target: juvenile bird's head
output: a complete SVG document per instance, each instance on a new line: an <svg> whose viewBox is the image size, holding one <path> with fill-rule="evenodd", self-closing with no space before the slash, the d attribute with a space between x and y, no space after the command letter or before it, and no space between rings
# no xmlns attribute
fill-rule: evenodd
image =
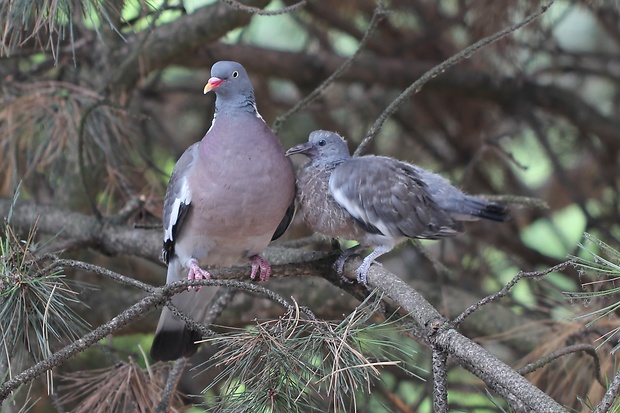
<svg viewBox="0 0 620 413"><path fill-rule="evenodd" d="M345 140L341 136L334 132L321 130L317 130L310 133L308 142L296 146L289 149L286 153L287 157L294 154L304 154L312 160L317 160L332 161L350 158L349 151Z"/></svg>

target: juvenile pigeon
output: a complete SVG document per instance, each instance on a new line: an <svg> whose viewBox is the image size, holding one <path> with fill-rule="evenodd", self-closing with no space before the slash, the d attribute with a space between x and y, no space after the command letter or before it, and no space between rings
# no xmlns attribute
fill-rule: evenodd
<svg viewBox="0 0 620 413"><path fill-rule="evenodd" d="M398 244L408 238L436 239L454 236L463 231L461 222L482 218L501 222L508 220L508 212L505 206L489 202L463 193L444 178L421 168L389 157L371 155L351 158L345 139L333 132L319 130L311 133L308 142L289 149L286 156L299 153L306 155L310 160L298 173L297 182L298 188L299 210L305 222L314 231L330 237L359 241L359 245L344 251L334 265L344 281L343 272L346 259L362 248L374 248L356 271L358 283L366 284L368 270L376 258L390 251Z"/></svg>
<svg viewBox="0 0 620 413"><path fill-rule="evenodd" d="M202 266L229 266L249 261L252 265L251 279L267 280L272 272L268 262L260 256L271 240L279 237L288 227L294 213L295 181L292 163L285 155L282 145L257 111L252 85L242 64L221 60L213 65L210 78L204 89L205 94L213 89L216 95L215 112L212 125L202 140L189 147L182 155L175 166L165 195L163 219L164 232L163 259L168 265L166 284L183 279L209 279L210 275ZM198 348L194 342L201 337L191 330L166 307L162 311L151 350L153 360L172 360L193 354ZM201 322L207 311L212 293L207 288L183 292L172 297L172 303L197 322Z"/></svg>

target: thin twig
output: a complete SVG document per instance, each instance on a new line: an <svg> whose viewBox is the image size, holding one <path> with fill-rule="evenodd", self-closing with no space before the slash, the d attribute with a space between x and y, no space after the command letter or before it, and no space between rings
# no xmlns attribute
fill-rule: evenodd
<svg viewBox="0 0 620 413"><path fill-rule="evenodd" d="M614 404L620 393L620 370L618 370L615 377L614 377L600 403L592 413L604 413L609 412L612 405Z"/></svg>
<svg viewBox="0 0 620 413"><path fill-rule="evenodd" d="M187 358L183 357L176 360L169 374L162 394L162 398L156 409L156 413L166 413L171 400L173 394L176 387L181 374L182 373L187 362Z"/></svg>
<svg viewBox="0 0 620 413"><path fill-rule="evenodd" d="M44 269L47 272L53 268L64 267L69 267L87 271L104 276L120 283L135 287L147 292L154 292L155 287L132 278L115 272L103 267L97 266L97 265L75 260L67 259L56 259L52 264Z"/></svg>
<svg viewBox="0 0 620 413"><path fill-rule="evenodd" d="M370 142L374 138L385 122L398 108L403 102L413 94L419 92L424 85L433 78L442 73L455 64L460 62L472 56L474 53L513 32L525 26L535 20L548 10L553 1L551 1L545 5L541 6L539 10L530 15L520 22L506 29L502 30L484 38L451 57L428 71L406 89L393 101L376 120L352 156L359 156Z"/></svg>
<svg viewBox="0 0 620 413"><path fill-rule="evenodd" d="M534 278L541 278L552 272L561 270L570 265L575 264L575 259L571 259L542 271L525 272L521 271L498 292L485 297L469 307L453 320L453 323L456 328L464 319L483 306L506 296L521 279Z"/></svg>
<svg viewBox="0 0 620 413"><path fill-rule="evenodd" d="M242 290L265 296L271 300L279 304L288 311L293 311L296 307L292 305L283 297L269 289L255 284L234 280L182 280L189 286L202 286L206 285L211 286L228 287L229 292L225 295L217 297L213 305L215 309L209 311L203 323L197 322L190 317L169 301L165 303L174 316L187 324L189 328L200 333L203 338L208 337L213 337L215 333L206 326L214 321L219 315L224 308L223 304L232 297L234 291ZM311 319L316 320L316 316L306 307L299 308Z"/></svg>
<svg viewBox="0 0 620 413"><path fill-rule="evenodd" d="M221 0L226 4L235 9L258 15L265 16L271 16L280 15L295 11L305 6L306 4L306 0L302 0L295 4L276 10L264 10L260 8L246 5L240 3L236 0Z"/></svg>
<svg viewBox="0 0 620 413"><path fill-rule="evenodd" d="M169 284L156 290L109 321L83 336L79 339L64 347L62 349L3 383L0 387L0 403L8 397L10 393L24 383L31 381L48 371L62 364L68 359L81 352L87 349L107 336L122 328L131 322L141 318L153 308L163 303L172 295L180 292L187 288L186 283L178 282L177 283Z"/></svg>
<svg viewBox="0 0 620 413"><path fill-rule="evenodd" d="M271 300L279 304L288 311L292 311L297 307L292 305L283 297L269 289L255 284L234 280L184 280L188 286L202 286L206 285L211 286L227 287L228 293L217 297L202 324L197 322L190 317L169 301L165 303L174 316L185 322L188 327L195 331L199 332L203 338L210 338L216 334L206 326L210 324L216 319L224 308L227 301L231 299L234 293L239 290L242 290L265 296ZM316 320L316 316L306 307L300 307L300 310L306 314L309 319Z"/></svg>
<svg viewBox="0 0 620 413"><path fill-rule="evenodd" d="M187 290L187 286L225 286L245 290L265 296L278 303L289 310L294 308L282 297L269 289L253 284L232 280L182 280L157 288L151 287L151 293L119 314L111 320L66 346L62 349L3 383L0 387L0 406L9 394L24 383L31 381L48 371L62 364L68 359L89 348L107 336L124 327L131 322L141 318L152 309L165 303L174 295ZM211 331L189 319L183 321L189 322L201 332ZM184 318L184 314L175 309L171 308L177 317Z"/></svg>
<svg viewBox="0 0 620 413"><path fill-rule="evenodd" d="M216 334L205 325L196 321L181 310L177 307L169 300L166 305L173 315L181 321L183 321L190 329L199 333L202 338L208 337L209 338L214 337Z"/></svg>
<svg viewBox="0 0 620 413"><path fill-rule="evenodd" d="M294 308L284 297L269 289L253 283L235 280L203 280L195 281L188 281L188 286L202 286L207 285L214 286L227 287L250 292L264 296L280 305L287 310L290 310Z"/></svg>
<svg viewBox="0 0 620 413"><path fill-rule="evenodd" d="M492 147L497 151L513 165L518 169L522 171L528 171L528 166L522 163L517 160L512 152L504 148L499 142L500 137L494 139L488 138L484 140L485 144Z"/></svg>
<svg viewBox="0 0 620 413"><path fill-rule="evenodd" d="M448 397L447 390L448 392L447 375L447 353L439 348L434 346L432 347L432 361L433 383L433 411L437 413L444 413L448 412Z"/></svg>
<svg viewBox="0 0 620 413"><path fill-rule="evenodd" d="M206 325L212 324L220 315L234 297L237 291L236 289L228 288L221 288L216 294L215 298L211 304L203 321Z"/></svg>
<svg viewBox="0 0 620 413"><path fill-rule="evenodd" d="M388 12L383 7L382 3L379 3L379 5L374 12L368 27L355 52L348 58L326 79L306 97L299 102L292 108L282 115L276 118L272 126L273 130L276 134L289 117L296 113L305 107L324 92L334 81L337 78L346 71L353 61L357 58L361 51L363 49L378 23Z"/></svg>
<svg viewBox="0 0 620 413"><path fill-rule="evenodd" d="M551 353L515 371L522 375L525 375L534 371L544 366L565 355L583 351L592 357L594 361L597 381L604 387L606 385L601 376L600 367L600 361L594 346L586 343L582 343L562 348Z"/></svg>

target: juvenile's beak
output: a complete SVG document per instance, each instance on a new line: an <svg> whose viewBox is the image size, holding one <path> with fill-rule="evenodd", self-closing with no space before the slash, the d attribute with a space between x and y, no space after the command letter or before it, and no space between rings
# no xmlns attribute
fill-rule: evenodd
<svg viewBox="0 0 620 413"><path fill-rule="evenodd" d="M204 88L204 94L205 94L216 88L222 83L224 82L224 80L216 77L211 77L208 81Z"/></svg>
<svg viewBox="0 0 620 413"><path fill-rule="evenodd" d="M313 145L309 142L305 142L307 143L300 144L291 148L286 151L285 155L288 156L299 153L302 154L306 154L313 149Z"/></svg>

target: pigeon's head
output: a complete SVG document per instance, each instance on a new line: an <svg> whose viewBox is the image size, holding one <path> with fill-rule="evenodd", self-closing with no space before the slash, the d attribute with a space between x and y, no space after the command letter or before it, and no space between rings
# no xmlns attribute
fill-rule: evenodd
<svg viewBox="0 0 620 413"><path fill-rule="evenodd" d="M218 61L212 67L211 72L211 76L204 88L204 94L213 91L220 97L225 98L238 96L249 97L253 97L253 88L248 76L243 66L237 62L229 61Z"/></svg>
<svg viewBox="0 0 620 413"><path fill-rule="evenodd" d="M317 130L310 133L308 142L296 146L289 149L286 153L287 156L298 153L306 155L312 160L316 159L327 160L334 160L345 159L350 157L349 151L346 142L343 137L334 132L321 130Z"/></svg>

